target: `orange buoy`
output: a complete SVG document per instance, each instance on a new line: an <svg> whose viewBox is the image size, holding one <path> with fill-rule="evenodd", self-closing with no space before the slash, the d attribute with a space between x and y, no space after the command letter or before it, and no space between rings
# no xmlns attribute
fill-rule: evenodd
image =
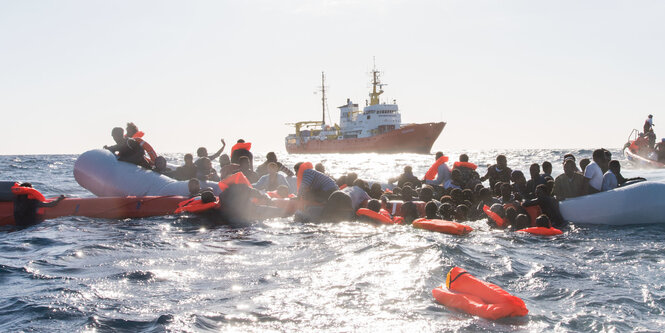
<svg viewBox="0 0 665 333"><path fill-rule="evenodd" d="M458 235L464 235L470 233L473 229L472 227L456 222L437 219L429 219L421 218L413 221L413 227L417 228L449 234Z"/></svg>
<svg viewBox="0 0 665 333"><path fill-rule="evenodd" d="M523 300L507 292L498 286L478 279L473 276L463 269L458 267L453 267L447 275L445 289L443 286L432 289L433 297L440 303L448 307L454 308L469 314L492 320L508 317L523 316L528 315L528 310Z"/></svg>
<svg viewBox="0 0 665 333"><path fill-rule="evenodd" d="M524 232L537 235L547 236L551 236L560 235L564 233L560 230L552 227L548 228L544 227L529 227L531 228L520 229L522 230L517 230L517 232Z"/></svg>
<svg viewBox="0 0 665 333"><path fill-rule="evenodd" d="M237 172L227 177L219 182L218 185L223 193L230 185L237 184L244 184L251 188L252 187L251 183L247 178L242 172Z"/></svg>

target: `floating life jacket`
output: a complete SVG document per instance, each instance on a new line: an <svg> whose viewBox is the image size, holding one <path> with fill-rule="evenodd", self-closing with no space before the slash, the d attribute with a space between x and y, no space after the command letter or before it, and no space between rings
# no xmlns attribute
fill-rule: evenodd
<svg viewBox="0 0 665 333"><path fill-rule="evenodd" d="M37 200L42 202L46 202L46 198L44 197L42 193L35 189L30 187L23 187L19 185L21 184L15 183L11 188L12 193L15 195L27 195L28 199Z"/></svg>
<svg viewBox="0 0 665 333"><path fill-rule="evenodd" d="M561 230L551 227L550 228L542 227L532 227L530 228L523 229L516 231L519 232L524 232L537 235L548 236L552 236L564 234Z"/></svg>
<svg viewBox="0 0 665 333"><path fill-rule="evenodd" d="M432 293L436 301L444 305L464 312L469 314L491 320L495 320L507 317L524 316L528 314L528 310L523 300L507 292L498 286L478 279L470 274L464 269L457 267L453 267L447 275L445 289L443 286L432 289Z"/></svg>
<svg viewBox="0 0 665 333"><path fill-rule="evenodd" d="M400 224L403 222L403 218L399 217L392 218L389 213L389 212L382 208L378 213L366 208L359 208L356 213L357 216L363 216L371 218L373 220L386 224Z"/></svg>
<svg viewBox="0 0 665 333"><path fill-rule="evenodd" d="M464 167L468 168L472 170L476 170L478 166L473 163L468 162L464 162L456 161L458 162L454 162L453 169L460 167Z"/></svg>
<svg viewBox="0 0 665 333"><path fill-rule="evenodd" d="M489 206L485 205L484 204L483 209L483 210L488 217L497 224L497 226L502 228L505 227L506 223L504 219L496 213L492 211L491 210Z"/></svg>
<svg viewBox="0 0 665 333"><path fill-rule="evenodd" d="M296 190L297 194L299 191L303 176L305 170L312 169L314 168L311 162L303 162L299 167L297 174L297 192Z"/></svg>
<svg viewBox="0 0 665 333"><path fill-rule="evenodd" d="M421 218L413 221L413 227L420 229L422 229L444 233L448 234L461 235L467 234L474 230L472 227L460 223L438 219L429 219Z"/></svg>
<svg viewBox="0 0 665 333"><path fill-rule="evenodd" d="M252 187L251 183L247 178L242 172L237 172L220 181L218 184L222 192L226 190L230 185L235 184L244 184L251 188Z"/></svg>
<svg viewBox="0 0 665 333"><path fill-rule="evenodd" d="M231 156L235 150L242 149L249 151L250 151L251 147L252 144L248 142L240 142L242 143L237 143L231 147Z"/></svg>
<svg viewBox="0 0 665 333"><path fill-rule="evenodd" d="M277 192L276 190L274 191L269 191L265 193L271 198L276 199L284 199L285 197L280 196ZM296 196L293 194L289 194L286 198L293 198Z"/></svg>
<svg viewBox="0 0 665 333"><path fill-rule="evenodd" d="M216 209L220 207L219 199L217 196L215 202L203 203L200 197L193 197L195 198L188 199L183 201L178 204L178 208L176 208L175 213L177 214L185 212L194 213L198 213L212 209Z"/></svg>
<svg viewBox="0 0 665 333"><path fill-rule="evenodd" d="M425 175L425 180L434 180L438 172L438 167L442 164L447 162L449 158L448 157L444 155L435 161L435 162L428 170Z"/></svg>

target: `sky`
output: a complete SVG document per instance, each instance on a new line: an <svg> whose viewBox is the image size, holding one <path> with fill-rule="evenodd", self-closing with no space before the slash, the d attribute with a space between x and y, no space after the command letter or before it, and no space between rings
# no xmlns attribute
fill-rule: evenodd
<svg viewBox="0 0 665 333"><path fill-rule="evenodd" d="M649 113L653 114L657 136L665 107L665 1L565 1L373 0L115 1L20 1L0 0L0 111L5 121L0 136L0 154L40 154L79 153L111 143L110 130L133 120L146 134L145 138L159 152L194 152L199 145L215 151L223 137L230 144L243 137L258 151L284 151L284 137L294 130L285 123L320 119L320 74L326 72L331 119L338 122L338 107L348 98L363 105L368 93L373 58L382 74L385 101L397 100L405 123L447 121L447 125L432 150L526 148L621 148L632 128L640 128Z"/></svg>

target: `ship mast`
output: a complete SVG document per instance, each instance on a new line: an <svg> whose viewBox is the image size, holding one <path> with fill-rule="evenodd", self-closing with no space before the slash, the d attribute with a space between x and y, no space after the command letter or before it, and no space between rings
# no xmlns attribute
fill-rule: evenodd
<svg viewBox="0 0 665 333"><path fill-rule="evenodd" d="M369 94L370 98L370 105L375 105L379 104L379 97L384 91L382 90L382 86L384 86L380 83L379 76L379 72L376 68L375 63L372 72L373 78L372 82L373 88L372 92ZM377 93L377 87L379 87L379 91Z"/></svg>
<svg viewBox="0 0 665 333"><path fill-rule="evenodd" d="M325 76L323 70L322 72L322 83L321 87L322 95L322 126L326 125L325 124L325 107L326 103L325 86Z"/></svg>

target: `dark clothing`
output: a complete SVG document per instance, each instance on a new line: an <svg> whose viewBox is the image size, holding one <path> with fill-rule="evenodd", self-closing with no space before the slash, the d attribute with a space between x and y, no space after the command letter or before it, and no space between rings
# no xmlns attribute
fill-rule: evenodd
<svg viewBox="0 0 665 333"><path fill-rule="evenodd" d="M559 202L555 198L551 197L540 197L527 201L522 205L526 207L531 206L540 206L542 213L548 216L553 227L558 228L565 226L565 222L559 210Z"/></svg>
<svg viewBox="0 0 665 333"><path fill-rule="evenodd" d="M511 176L512 170L508 167L500 170L496 164L488 167L487 172L485 176L482 177L489 180L490 189L494 190L494 185L498 182L510 183Z"/></svg>
<svg viewBox="0 0 665 333"><path fill-rule="evenodd" d="M231 163L239 164L240 157L244 156L248 157L250 165L250 167L253 171L253 154L249 151L245 149L237 149L232 152L230 159L231 157Z"/></svg>
<svg viewBox="0 0 665 333"><path fill-rule="evenodd" d="M224 166L220 169L220 178L224 179L225 178L231 175L241 171L240 166L240 165L232 163Z"/></svg>
<svg viewBox="0 0 665 333"><path fill-rule="evenodd" d="M14 218L16 226L28 226L36 224L42 221L42 217L38 213L38 209L42 207L52 207L56 206L58 202L56 201L45 203L38 200L33 199L29 199L27 195L19 195L14 197Z"/></svg>
<svg viewBox="0 0 665 333"><path fill-rule="evenodd" d="M529 179L526 184L526 190L529 195L528 199L534 198L535 196L535 190L536 186L541 184L545 185L547 181L545 177L543 175L539 175L535 182L534 183L533 179Z"/></svg>
<svg viewBox="0 0 665 333"><path fill-rule="evenodd" d="M259 178L263 176L264 175L268 174L268 167L269 161L266 161L260 165L256 168L256 172ZM287 168L281 163L279 162L275 162L278 166L280 171L284 173L288 176L290 177L294 176L294 172Z"/></svg>
<svg viewBox="0 0 665 333"><path fill-rule="evenodd" d="M183 165L179 167L177 167L175 171L172 174L173 178L180 181L187 180L194 178L196 178L196 171L197 171L196 167L193 163L192 165Z"/></svg>
<svg viewBox="0 0 665 333"><path fill-rule="evenodd" d="M461 166L453 168L460 171L462 176L461 179L461 184L460 186L464 189L474 189L475 185L480 183L480 177L478 173L474 170L467 167Z"/></svg>
<svg viewBox="0 0 665 333"><path fill-rule="evenodd" d="M126 140L127 144L119 146L118 155L118 161L126 162L138 165L145 168L150 169L150 166L144 156L146 151L133 139L129 138Z"/></svg>
<svg viewBox="0 0 665 333"><path fill-rule="evenodd" d="M250 169L246 169L248 170L241 170L241 171L250 182L251 184L256 183L259 179L260 178L257 174L257 173Z"/></svg>
<svg viewBox="0 0 665 333"><path fill-rule="evenodd" d="M413 188L417 188L421 186L421 184L420 180L411 173L403 173L396 179L397 181L397 185L398 187L402 187L407 183L411 183ZM392 178L392 182L396 181Z"/></svg>

